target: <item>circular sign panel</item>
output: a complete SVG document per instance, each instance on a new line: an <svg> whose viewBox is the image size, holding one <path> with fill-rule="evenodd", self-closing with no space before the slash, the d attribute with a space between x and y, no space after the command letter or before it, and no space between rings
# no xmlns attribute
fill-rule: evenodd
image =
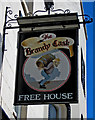
<svg viewBox="0 0 95 120"><path fill-rule="evenodd" d="M69 59L65 53L59 50L58 51L49 53L42 56L35 57L31 57L27 58L23 66L23 74L22 72L24 80L29 87L37 91L44 92L54 91L55 90L59 88L65 84L68 80L71 72L71 64Z"/></svg>

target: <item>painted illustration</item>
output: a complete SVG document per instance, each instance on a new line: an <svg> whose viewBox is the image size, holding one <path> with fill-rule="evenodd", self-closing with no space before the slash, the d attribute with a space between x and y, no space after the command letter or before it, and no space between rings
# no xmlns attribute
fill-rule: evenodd
<svg viewBox="0 0 95 120"><path fill-rule="evenodd" d="M63 48L68 49L70 53L70 57L74 56L73 48L74 40L70 38L66 37L57 37L52 33L47 33L40 35L40 37L32 37L25 40L21 43L21 44L24 49L24 54L27 58L24 63L23 65L22 72L23 78L27 85L31 88L37 91L46 92L52 91L57 89L64 85L68 80L71 73L71 65L70 61L68 57L63 51L59 50L59 48Z"/></svg>
<svg viewBox="0 0 95 120"><path fill-rule="evenodd" d="M67 82L71 73L71 64L69 59L65 53L59 50L58 49L55 53L55 51L44 55L42 56L31 57L27 58L23 66L23 76L24 80L29 87L35 90L40 91L51 91L55 90L59 88Z"/></svg>

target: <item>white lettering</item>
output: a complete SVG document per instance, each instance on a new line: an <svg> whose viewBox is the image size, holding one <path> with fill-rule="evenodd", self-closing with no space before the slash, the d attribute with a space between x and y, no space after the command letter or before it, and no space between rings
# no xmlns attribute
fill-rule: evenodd
<svg viewBox="0 0 95 120"><path fill-rule="evenodd" d="M30 100L40 100L40 94L31 94L30 96Z"/></svg>
<svg viewBox="0 0 95 120"><path fill-rule="evenodd" d="M73 93L62 93L58 94L44 94L44 100L53 100L56 99L54 100L59 99L69 99L67 100L72 99L73 99Z"/></svg>
<svg viewBox="0 0 95 120"><path fill-rule="evenodd" d="M51 100L55 99L56 95L55 97L55 94L50 94L50 99L53 99Z"/></svg>
<svg viewBox="0 0 95 120"><path fill-rule="evenodd" d="M22 98L23 100L23 96L25 95L19 95L19 100L20 102Z"/></svg>
<svg viewBox="0 0 95 120"><path fill-rule="evenodd" d="M60 95L56 94L56 98L59 99L61 99L61 93Z"/></svg>
<svg viewBox="0 0 95 120"><path fill-rule="evenodd" d="M49 94L44 94L44 100L46 100L46 97L49 101Z"/></svg>
<svg viewBox="0 0 95 120"><path fill-rule="evenodd" d="M41 95L40 94L36 94L36 100L40 100Z"/></svg>
<svg viewBox="0 0 95 120"><path fill-rule="evenodd" d="M24 101L29 101L29 95L24 95Z"/></svg>
<svg viewBox="0 0 95 120"><path fill-rule="evenodd" d="M37 94L23 95L19 95L18 100L21 101L28 101L41 100L41 98L43 98L45 100L56 100L67 99L68 100L73 99L73 93L58 93L60 94L56 93L54 94L44 94L43 97L41 97L41 94Z"/></svg>
<svg viewBox="0 0 95 120"><path fill-rule="evenodd" d="M72 93L68 93L68 99L73 99L72 95L74 94Z"/></svg>
<svg viewBox="0 0 95 120"><path fill-rule="evenodd" d="M62 95L62 99L67 99L67 97L66 93L63 93Z"/></svg>
<svg viewBox="0 0 95 120"><path fill-rule="evenodd" d="M40 99L41 95L39 94L32 94L28 95L19 95L19 99L17 100L22 101L28 101L37 100L41 100L41 97Z"/></svg>

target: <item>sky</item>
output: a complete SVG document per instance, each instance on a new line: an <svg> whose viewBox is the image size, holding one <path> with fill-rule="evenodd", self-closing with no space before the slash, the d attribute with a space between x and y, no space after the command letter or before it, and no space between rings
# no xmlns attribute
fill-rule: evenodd
<svg viewBox="0 0 95 120"><path fill-rule="evenodd" d="M94 107L93 101L94 103L93 98L93 89L94 91L93 85L94 87L93 82L93 23L95 22L87 24L86 23L87 31L88 38L87 43L87 52L86 50L87 54L86 52L87 57L86 55L87 59L87 118L94 118L95 117L94 114L95 113L94 109L93 105ZM84 14L86 14L90 16L92 19L93 17L93 10L94 12L93 8L94 2L83 2Z"/></svg>

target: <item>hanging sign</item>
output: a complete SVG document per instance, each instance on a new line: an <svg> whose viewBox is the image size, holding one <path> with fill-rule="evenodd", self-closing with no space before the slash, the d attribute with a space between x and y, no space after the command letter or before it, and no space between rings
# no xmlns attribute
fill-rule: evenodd
<svg viewBox="0 0 95 120"><path fill-rule="evenodd" d="M15 104L40 104L59 103L63 103L67 102L74 103L78 102L77 93L77 42L77 31L76 29L74 30L62 30L49 32L43 32L45 33L39 32L23 33L19 33L19 38L18 55L17 68L16 79L15 100Z"/></svg>

